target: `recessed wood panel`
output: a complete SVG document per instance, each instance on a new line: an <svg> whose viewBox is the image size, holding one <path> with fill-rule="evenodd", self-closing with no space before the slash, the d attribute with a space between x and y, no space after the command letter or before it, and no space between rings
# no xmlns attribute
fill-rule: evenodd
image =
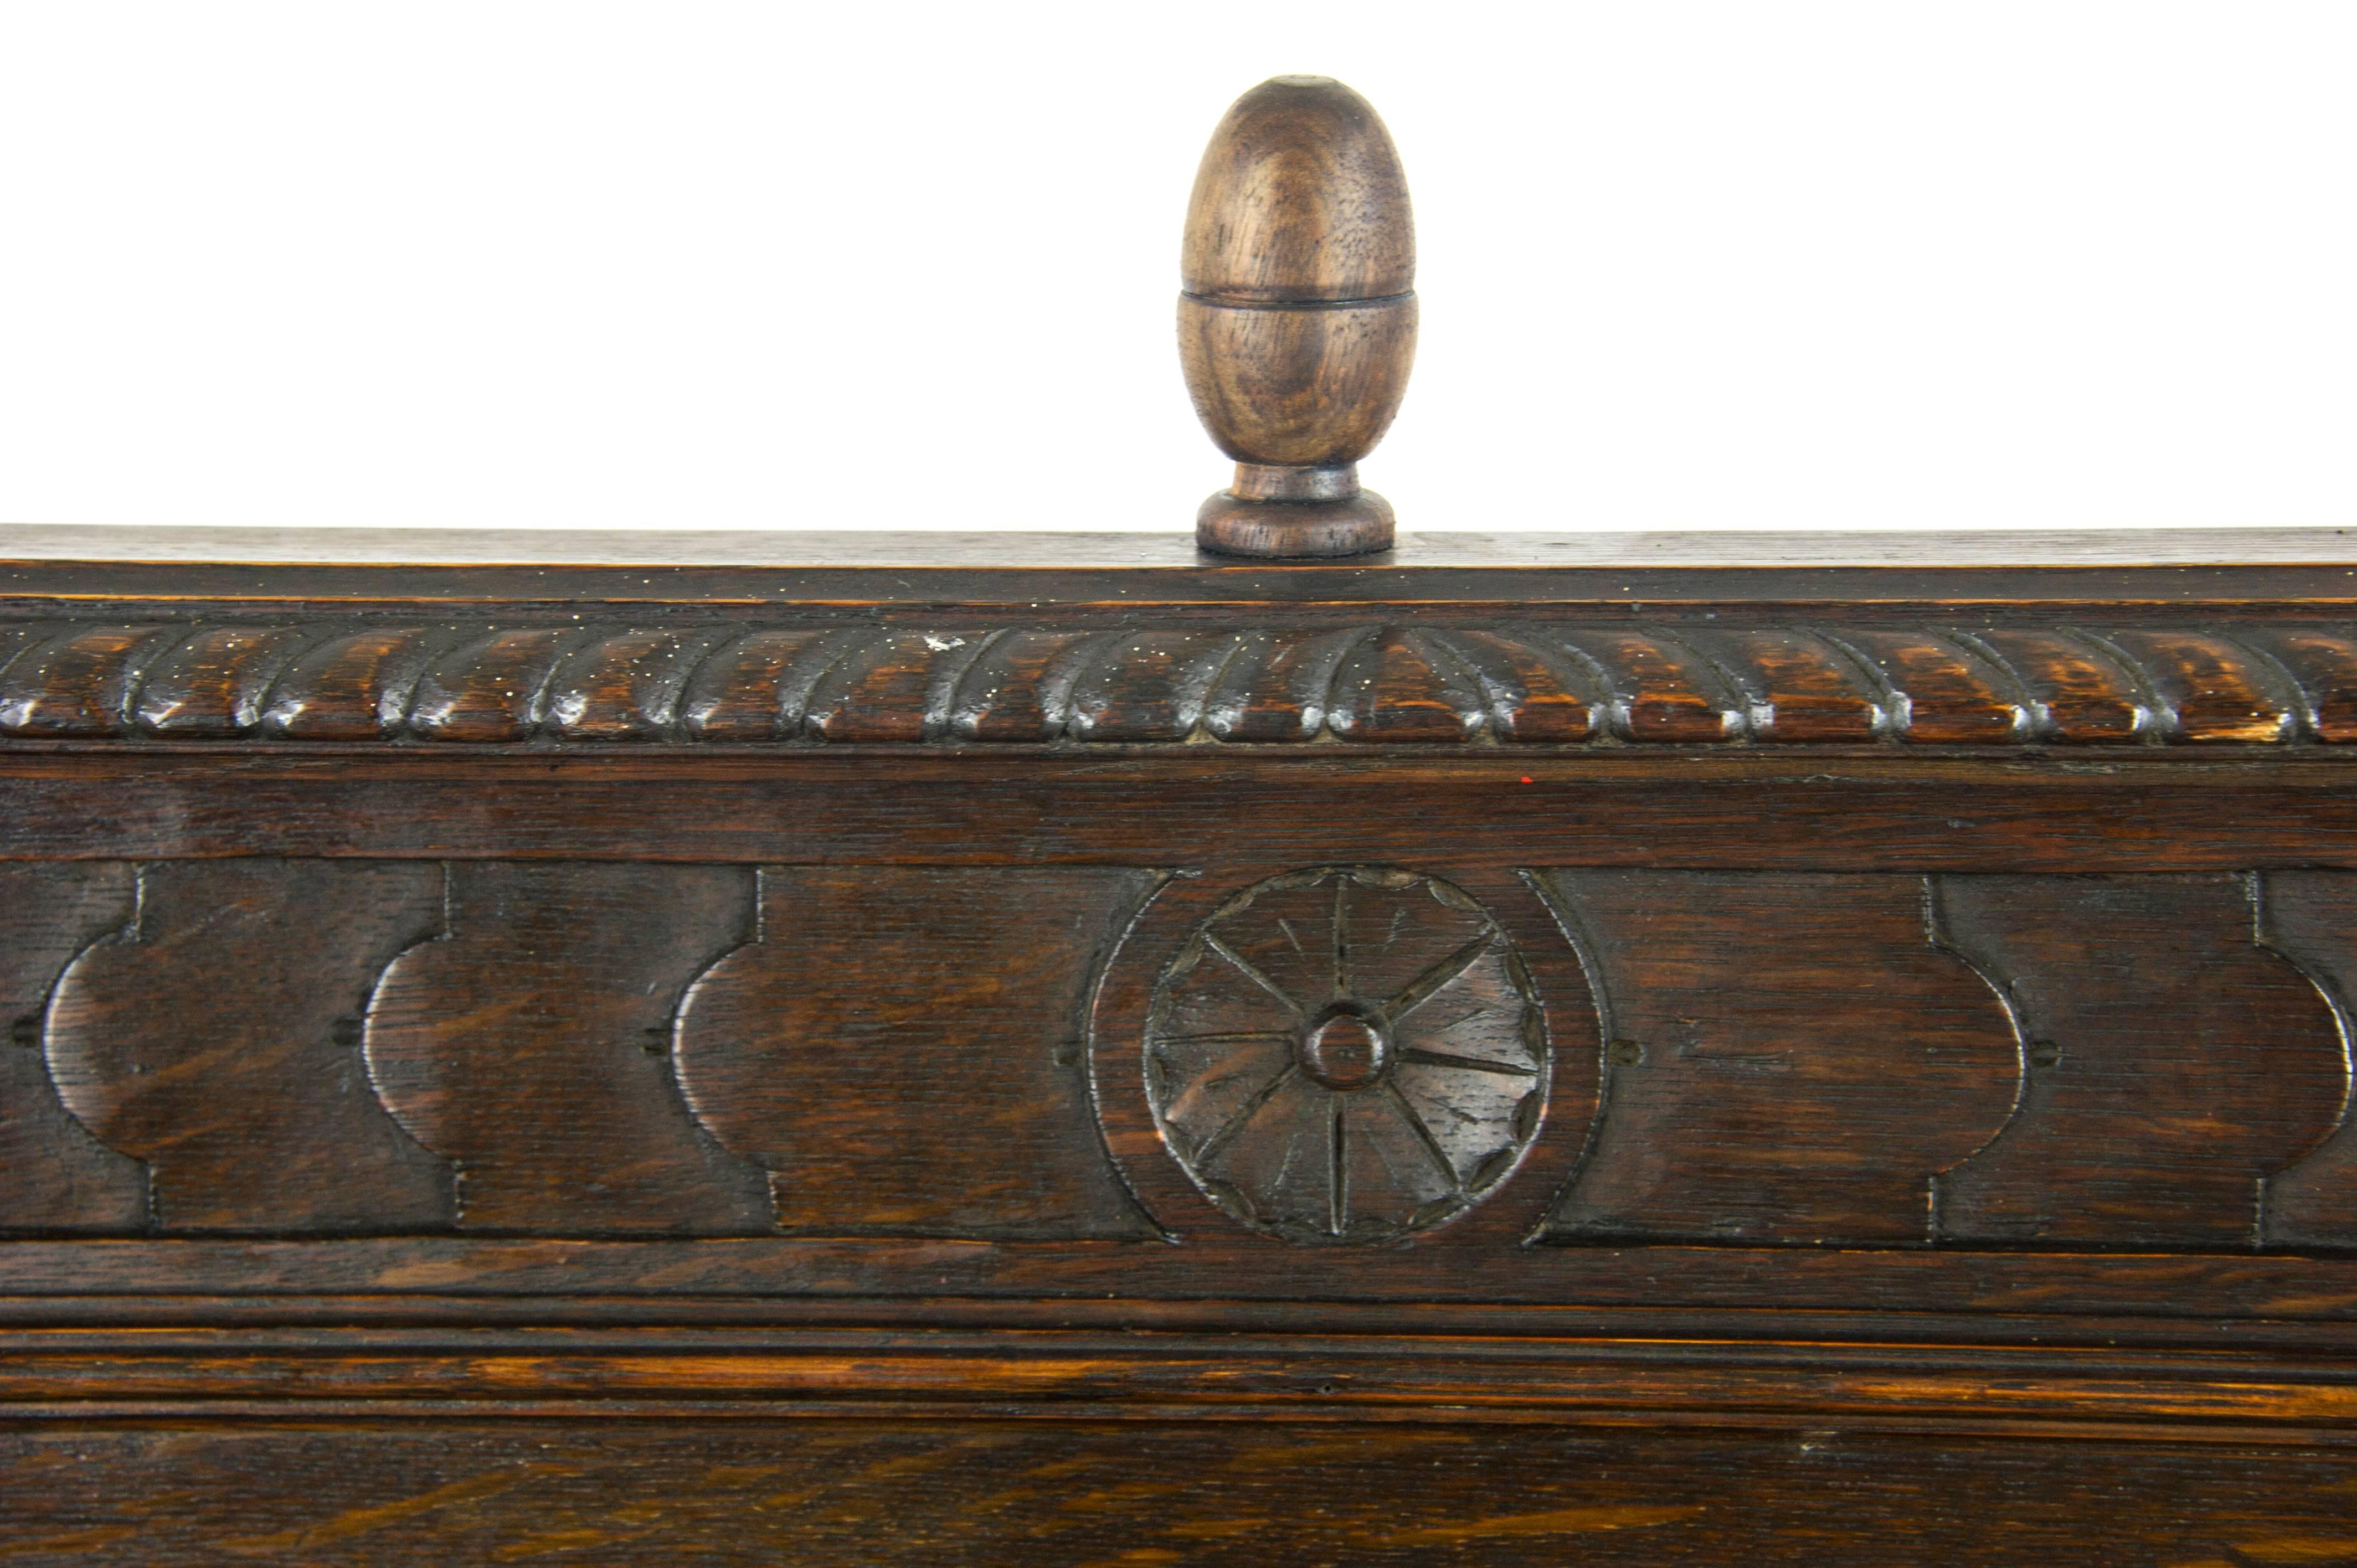
<svg viewBox="0 0 2357 1568"><path fill-rule="evenodd" d="M51 987L75 953L130 921L135 908L132 868L124 863L0 865L0 1019L7 1031L0 1046L0 1231L137 1231L148 1219L148 1176L142 1163L99 1144L61 1105L43 1049Z"/></svg>
<svg viewBox="0 0 2357 1568"><path fill-rule="evenodd" d="M673 1010L692 979L751 930L753 878L749 868L580 863L532 865L490 863L450 867L446 929L393 962L376 989L366 1019L366 1059L383 1101L413 1135L461 1171L457 1223L468 1229L587 1234L637 1230L694 1235L768 1230L762 1173L725 1153L694 1123L676 1089L670 1060Z"/></svg>
<svg viewBox="0 0 2357 1568"><path fill-rule="evenodd" d="M2351 1100L2350 1048L2353 1034L2351 1006L2357 984L2357 875L2343 872L2279 871L2258 878L2260 941L2298 966L2331 1007L2342 1047L2340 1113L2330 1133L2289 1166L2266 1179L2262 1233L2267 1244L2287 1247L2357 1248L2357 1104Z"/></svg>
<svg viewBox="0 0 2357 1568"><path fill-rule="evenodd" d="M1635 1238L1835 1245L1925 1245L1932 1240L1930 1198L1934 1174L1971 1155L2004 1124L2019 1081L2017 1046L1999 1000L1966 967L1932 948L1924 922L1922 881L1906 876L1553 871L1545 884L1595 966L1606 1027L1603 1101L1588 1153L1547 1224L1550 1240L1593 1241Z"/></svg>
<svg viewBox="0 0 2357 1568"><path fill-rule="evenodd" d="M1998 1137L1939 1181L1938 1226L1944 1240L2104 1247L2249 1248L2259 1243L2263 1184L2300 1159L2340 1122L2347 1087L2346 1054L2333 1015L2313 985L2282 958L2256 945L2248 881L2241 877L1946 875L1934 879L1932 914L1941 941L1978 968L2006 996L2023 1036L2026 1070L2019 1104Z"/></svg>
<svg viewBox="0 0 2357 1568"><path fill-rule="evenodd" d="M404 1135L375 1098L361 1052L361 1015L378 975L398 952L439 929L443 879L432 864L257 859L161 863L138 869L136 921L120 935L84 950L59 981L48 1024L47 1058L64 1105L102 1142L152 1167L156 1220L166 1230L314 1233L439 1228L449 1220L451 1169Z"/></svg>
<svg viewBox="0 0 2357 1568"><path fill-rule="evenodd" d="M680 1079L699 1120L732 1151L770 1169L778 1223L796 1233L1064 1238L1153 1234L1111 1173L1087 1098L1081 1011L1100 961L1155 881L1144 871L771 867L762 873L759 935L699 978L682 1007L677 1047Z"/></svg>

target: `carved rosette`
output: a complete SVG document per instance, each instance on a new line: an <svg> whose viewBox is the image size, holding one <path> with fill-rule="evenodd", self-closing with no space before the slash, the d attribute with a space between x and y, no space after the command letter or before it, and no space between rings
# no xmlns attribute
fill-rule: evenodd
<svg viewBox="0 0 2357 1568"><path fill-rule="evenodd" d="M1256 884L1200 922L1162 972L1153 992L1145 1056L1146 1093L1165 1145L1201 1192L1228 1215L1265 1234L1302 1242L1383 1242L1442 1223L1478 1204L1512 1174L1537 1133L1547 1098L1550 1059L1544 1015L1522 957L1484 906L1440 879L1380 867L1324 867L1286 874Z"/></svg>

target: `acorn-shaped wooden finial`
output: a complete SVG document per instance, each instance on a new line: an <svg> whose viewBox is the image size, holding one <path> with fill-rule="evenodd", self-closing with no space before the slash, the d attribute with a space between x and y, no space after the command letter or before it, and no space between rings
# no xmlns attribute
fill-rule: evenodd
<svg viewBox="0 0 2357 1568"><path fill-rule="evenodd" d="M1186 222L1178 319L1181 362L1198 413L1215 442L1238 466L1234 487L1209 498L1198 514L1198 542L1205 550L1264 556L1334 556L1389 548L1394 514L1383 498L1359 489L1355 464L1380 441L1399 407L1412 364L1416 329L1413 222L1405 180L1388 132L1368 102L1337 81L1317 76L1279 76L1253 88L1232 106L1212 134L1195 183Z"/></svg>

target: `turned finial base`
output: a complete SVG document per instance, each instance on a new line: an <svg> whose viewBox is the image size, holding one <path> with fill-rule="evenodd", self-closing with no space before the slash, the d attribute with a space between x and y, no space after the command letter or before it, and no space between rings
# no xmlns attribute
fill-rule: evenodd
<svg viewBox="0 0 2357 1568"><path fill-rule="evenodd" d="M1394 542L1394 513L1382 496L1359 489L1354 464L1326 467L1238 464L1236 483L1207 499L1197 514L1198 547L1214 553L1261 557L1328 558L1389 550Z"/></svg>

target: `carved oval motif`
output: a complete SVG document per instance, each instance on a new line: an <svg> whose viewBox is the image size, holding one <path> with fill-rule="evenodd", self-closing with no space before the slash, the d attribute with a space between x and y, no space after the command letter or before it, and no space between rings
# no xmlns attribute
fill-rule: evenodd
<svg viewBox="0 0 2357 1568"><path fill-rule="evenodd" d="M1200 922L1159 976L1152 995L1144 1056L1146 1097L1165 1145L1198 1187L1225 1213L1261 1232L1301 1242L1381 1242L1445 1222L1481 1201L1512 1174L1539 1131L1551 1068L1544 1015L1523 961L1489 910L1462 890L1434 877L1372 867L1325 867L1285 874L1256 884Z"/></svg>

